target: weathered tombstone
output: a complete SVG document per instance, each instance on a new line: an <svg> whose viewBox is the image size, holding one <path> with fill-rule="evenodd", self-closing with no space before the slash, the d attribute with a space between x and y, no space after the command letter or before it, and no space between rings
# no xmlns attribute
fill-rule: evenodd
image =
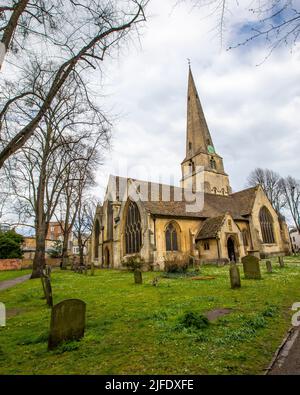
<svg viewBox="0 0 300 395"><path fill-rule="evenodd" d="M41 278L42 283L45 296L47 303L48 306L51 307L53 306L53 302L52 291L51 282L49 277L43 274Z"/></svg>
<svg viewBox="0 0 300 395"><path fill-rule="evenodd" d="M5 304L0 302L0 327L5 327L6 325L6 309Z"/></svg>
<svg viewBox="0 0 300 395"><path fill-rule="evenodd" d="M245 278L248 279L262 279L260 269L259 260L258 258L254 256L249 255L242 258L242 260Z"/></svg>
<svg viewBox="0 0 300 395"><path fill-rule="evenodd" d="M91 276L94 276L95 274L95 266L93 262L91 264Z"/></svg>
<svg viewBox="0 0 300 395"><path fill-rule="evenodd" d="M271 261L267 261L266 264L267 272L270 274L273 272L272 265Z"/></svg>
<svg viewBox="0 0 300 395"><path fill-rule="evenodd" d="M137 268L134 272L134 276L135 284L142 284L143 282L142 275L142 271L138 269Z"/></svg>
<svg viewBox="0 0 300 395"><path fill-rule="evenodd" d="M285 264L284 266L284 261L282 256L281 256L279 257L278 258L279 263L280 267L280 268L284 268Z"/></svg>
<svg viewBox="0 0 300 395"><path fill-rule="evenodd" d="M235 264L231 264L230 267L230 271L229 269L230 275L230 279L231 287L232 289L241 288L240 272L238 266Z"/></svg>
<svg viewBox="0 0 300 395"><path fill-rule="evenodd" d="M75 299L66 300L54 306L52 310L50 328L50 332L48 342L48 350L52 350L56 348L60 344L65 341L78 340L84 337L85 327L86 305L83 301Z"/></svg>

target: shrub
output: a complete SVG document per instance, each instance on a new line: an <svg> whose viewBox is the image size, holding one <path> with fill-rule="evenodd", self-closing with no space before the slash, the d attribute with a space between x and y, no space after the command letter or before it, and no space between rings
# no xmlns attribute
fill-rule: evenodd
<svg viewBox="0 0 300 395"><path fill-rule="evenodd" d="M21 259L23 255L22 252L21 247L24 240L23 236L22 236L18 234L14 231L10 231L6 232L0 232L0 259Z"/></svg>
<svg viewBox="0 0 300 395"><path fill-rule="evenodd" d="M180 318L179 322L180 326L188 329L189 328L204 329L208 327L210 323L208 319L204 316L201 314L196 313L192 312L187 312Z"/></svg>
<svg viewBox="0 0 300 395"><path fill-rule="evenodd" d="M187 257L175 254L169 254L167 258L165 260L165 272L170 273L186 273L188 269L189 265L189 261Z"/></svg>
<svg viewBox="0 0 300 395"><path fill-rule="evenodd" d="M138 255L131 256L127 258L122 261L122 265L128 269L128 270L133 271L137 270L142 268L144 264L144 260L141 256L137 254Z"/></svg>

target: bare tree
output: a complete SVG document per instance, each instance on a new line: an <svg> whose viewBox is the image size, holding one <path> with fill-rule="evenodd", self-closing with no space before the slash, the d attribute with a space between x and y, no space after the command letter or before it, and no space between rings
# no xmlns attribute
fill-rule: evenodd
<svg viewBox="0 0 300 395"><path fill-rule="evenodd" d="M18 154L9 161L5 168L13 190L18 199L16 210L24 215L24 219L34 217L36 236L36 252L34 257L32 278L40 277L45 264L45 244L49 223L54 216L60 198L68 183L76 183L79 177L77 169L79 165L83 168L85 163L92 163L91 156L96 162L99 148L107 146L110 136L109 125L105 117L86 94L86 91L81 91L75 80L68 79L68 84L59 93L46 113L35 134L34 138L30 139ZM12 124L22 122L26 123L32 115L31 108L37 103L31 98L27 98L21 108L16 107L15 117L6 121ZM44 92L44 85L37 84L34 92L36 96L42 96ZM29 71L29 86L32 74Z"/></svg>
<svg viewBox="0 0 300 395"><path fill-rule="evenodd" d="M268 56L277 48L283 45L287 45L291 48L296 45L299 40L300 32L300 15L299 2L295 0L256 0L247 2L245 8L245 2L238 2L231 0L179 0L179 2L188 2L194 7L199 7L207 10L209 15L214 15L217 19L217 29L222 43L226 26L232 17L234 8L239 7L248 12L248 20L242 19L240 24L236 23L239 28L243 23L244 30L247 31L246 36L239 42L230 46L228 49L235 48L239 46L244 45L256 40L264 40L269 48L269 52Z"/></svg>
<svg viewBox="0 0 300 395"><path fill-rule="evenodd" d="M70 1L59 2L60 18L63 22L60 29L56 29L55 34L51 37L52 47L46 47L43 56L47 58L49 64L51 60L51 76L48 76L47 89L42 97L38 96L30 89L22 89L14 95L4 98L0 98L0 130L2 147L0 153L0 169L9 157L23 146L33 134L47 112L51 107L53 101L64 85L68 84L69 78L76 79L77 83L83 89L87 88L90 70L97 70L101 69L100 65L104 58L114 50L118 49L130 32L134 31L137 24L146 21L144 10L149 0L129 0L125 1L109 0L90 0L87 4L84 0ZM13 112L15 106L22 106L23 100L31 100L34 104L31 110L32 116L30 120L19 128L7 131L3 137L2 127L8 114Z"/></svg>
<svg viewBox="0 0 300 395"><path fill-rule="evenodd" d="M290 176L280 179L280 186L285 198L286 202L286 206L291 214L297 230L300 235L300 182L294 178Z"/></svg>
<svg viewBox="0 0 300 395"><path fill-rule="evenodd" d="M257 168L251 172L248 178L247 182L250 187L258 185L262 185L261 186L266 194L272 205L277 212L279 214L286 205L285 196L282 191L281 184L281 179L280 175L272 170L266 169Z"/></svg>
<svg viewBox="0 0 300 395"><path fill-rule="evenodd" d="M68 249L69 241L75 222L78 217L78 212L82 210L82 201L83 197L91 187L95 186L95 170L99 165L99 154L98 150L101 143L101 136L98 136L95 140L93 147L89 147L82 159L73 163L67 167L64 177L66 181L61 195L60 206L60 212L55 215L60 224L63 236L63 243L62 256L63 268L66 268L68 263Z"/></svg>
<svg viewBox="0 0 300 395"><path fill-rule="evenodd" d="M95 198L87 194L83 194L80 200L75 222L74 223L73 233L78 243L80 259L80 265L84 265L84 252L87 247L92 235L93 224L94 222L94 218L97 206L99 203Z"/></svg>

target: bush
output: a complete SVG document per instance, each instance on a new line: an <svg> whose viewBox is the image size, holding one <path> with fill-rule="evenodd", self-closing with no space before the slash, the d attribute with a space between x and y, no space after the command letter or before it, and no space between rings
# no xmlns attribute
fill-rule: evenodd
<svg viewBox="0 0 300 395"><path fill-rule="evenodd" d="M20 259L24 256L23 255L21 247L24 240L23 236L22 236L18 234L14 231L9 231L7 232L0 232L0 259Z"/></svg>
<svg viewBox="0 0 300 395"><path fill-rule="evenodd" d="M204 329L208 327L210 323L208 319L204 316L201 314L196 313L192 312L187 312L180 318L179 322L180 326L181 326L188 329L189 328Z"/></svg>
<svg viewBox="0 0 300 395"><path fill-rule="evenodd" d="M128 270L133 271L137 270L142 268L144 264L144 260L139 254L129 257L122 261L122 265L128 269Z"/></svg>
<svg viewBox="0 0 300 395"><path fill-rule="evenodd" d="M188 269L189 265L189 261L187 257L174 254L172 254L167 257L165 261L165 272L170 273L186 273Z"/></svg>

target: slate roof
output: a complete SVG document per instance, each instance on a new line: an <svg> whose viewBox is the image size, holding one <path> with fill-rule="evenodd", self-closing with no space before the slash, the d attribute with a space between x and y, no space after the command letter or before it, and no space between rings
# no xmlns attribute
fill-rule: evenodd
<svg viewBox="0 0 300 395"><path fill-rule="evenodd" d="M208 239L215 238L223 223L225 216L226 215L221 216L207 219L203 224L203 225L198 234L196 237L196 241L199 240L203 240Z"/></svg>
<svg viewBox="0 0 300 395"><path fill-rule="evenodd" d="M146 211L154 216L190 218L199 218L203 219L219 217L226 213L230 213L234 220L242 219L251 214L253 208L257 187L251 188L226 196L204 193L204 205L199 211L193 212L187 211L187 205L191 204L186 198L184 189L172 186L162 184L152 183L146 181L132 180L136 182L141 196L141 201ZM124 184L121 188L122 183L127 184L131 179L116 177L117 189L118 196L122 199ZM170 190L170 199L163 199L164 191ZM155 191L157 196L156 201L151 200L151 196ZM199 194L199 200L202 201L201 194Z"/></svg>

